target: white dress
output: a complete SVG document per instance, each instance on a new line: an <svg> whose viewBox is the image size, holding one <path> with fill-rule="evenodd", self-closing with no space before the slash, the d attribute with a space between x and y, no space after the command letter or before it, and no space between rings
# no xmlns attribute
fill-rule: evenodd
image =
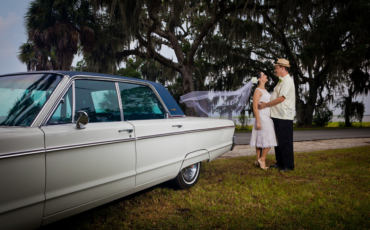
<svg viewBox="0 0 370 230"><path fill-rule="evenodd" d="M268 148L272 147L277 146L277 141L273 122L270 116L270 109L271 108L267 107L265 109L259 110L259 115L260 119L261 129L259 130L256 129L257 122L256 118L255 120L253 128L250 142L250 146L255 146L259 148ZM259 102L270 102L270 99L271 95L265 90L263 90L258 88L256 88L262 92Z"/></svg>

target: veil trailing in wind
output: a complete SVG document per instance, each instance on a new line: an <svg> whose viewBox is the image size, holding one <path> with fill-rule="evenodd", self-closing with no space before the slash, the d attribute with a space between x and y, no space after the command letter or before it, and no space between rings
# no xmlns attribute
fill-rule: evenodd
<svg viewBox="0 0 370 230"><path fill-rule="evenodd" d="M185 103L187 107L191 107L202 117L221 117L227 115L231 119L232 114L239 114L243 109L245 107L251 93L252 85L254 83L256 83L257 79L252 78L252 80L245 84L243 87L236 91L195 91L180 97L180 103Z"/></svg>

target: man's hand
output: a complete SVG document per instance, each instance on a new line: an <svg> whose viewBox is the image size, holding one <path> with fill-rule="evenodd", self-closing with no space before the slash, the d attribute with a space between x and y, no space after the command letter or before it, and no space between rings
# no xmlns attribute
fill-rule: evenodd
<svg viewBox="0 0 370 230"><path fill-rule="evenodd" d="M258 104L258 109L260 110L266 108L267 107L266 104L268 103L264 102L260 102L259 106Z"/></svg>
<svg viewBox="0 0 370 230"><path fill-rule="evenodd" d="M257 122L256 127L257 130L261 130L261 126L260 122Z"/></svg>

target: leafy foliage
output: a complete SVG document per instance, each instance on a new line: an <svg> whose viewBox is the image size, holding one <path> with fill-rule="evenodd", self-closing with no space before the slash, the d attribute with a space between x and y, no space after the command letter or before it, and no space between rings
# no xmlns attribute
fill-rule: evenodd
<svg viewBox="0 0 370 230"><path fill-rule="evenodd" d="M45 50L49 52L54 48L58 66L52 66L56 69L69 70L74 56L77 52L79 43L83 44L83 49L87 52L93 47L94 43L96 27L91 5L88 0L32 0L25 16L25 25L29 40L33 42L35 50L41 52Z"/></svg>
<svg viewBox="0 0 370 230"><path fill-rule="evenodd" d="M176 93L185 94L195 90L236 90L257 71L264 71L270 80L267 88L271 91L279 79L274 74L274 63L279 57L289 59L291 66L291 75L294 79L296 95L297 121L298 125L311 125L315 111L324 103L332 103L335 94L341 91L341 86L345 85L357 92L347 96L352 97L361 94L366 94L370 84L362 80L362 74L347 74L358 73L368 74L370 51L370 6L367 0L313 0L309 1L297 0L280 1L276 0L259 1L255 0L225 0L213 1L191 0L139 0L135 1L125 0L112 1L108 0L33 0L26 16L26 27L30 39L39 53L50 52L54 46L57 66L51 68L68 69L80 43L84 60L78 68L86 71L124 75L156 81L166 85L177 84L181 80L180 88L175 85ZM164 57L160 52L163 47L170 49L176 55L176 60ZM21 58L32 67L35 56ZM126 62L126 68L119 68L122 61ZM193 110L187 110L187 115L195 115ZM129 57L136 56L135 62Z"/></svg>
<svg viewBox="0 0 370 230"><path fill-rule="evenodd" d="M348 127L352 126L352 121L353 123L356 119L361 125L365 111L365 107L363 102L352 101L352 98L348 97L343 97L339 100L338 100L335 107L337 108L341 108L342 110L340 117L344 117L345 119L345 126Z"/></svg>
<svg viewBox="0 0 370 230"><path fill-rule="evenodd" d="M21 63L23 63L27 65L27 71L32 71L57 69L58 64L57 63L55 54L55 50L54 46L49 52L45 49L37 49L32 42L28 41L27 43L22 44L19 48L19 52L18 56L17 56Z"/></svg>
<svg viewBox="0 0 370 230"><path fill-rule="evenodd" d="M324 127L328 125L332 120L333 116L333 112L329 109L327 105L325 103L318 107L316 109L315 114L313 117L313 124L317 126L321 126Z"/></svg>

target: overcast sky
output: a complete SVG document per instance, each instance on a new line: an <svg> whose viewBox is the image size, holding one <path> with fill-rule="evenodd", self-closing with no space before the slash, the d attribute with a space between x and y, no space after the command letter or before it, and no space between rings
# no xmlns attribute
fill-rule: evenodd
<svg viewBox="0 0 370 230"><path fill-rule="evenodd" d="M0 14L0 75L9 73L18 72L22 72L27 71L26 65L20 63L16 56L19 51L19 47L22 43L26 42L27 37L25 33L23 22L23 18L29 4L30 0L9 0L7 1L1 1ZM355 99L364 102L365 106L365 114L370 115L370 94L366 97L359 97ZM169 58L176 60L176 57L174 57L174 52L168 48L164 47L161 52L162 54ZM335 115L337 115L342 111L337 108L334 112ZM76 56L74 62L73 60L73 65L75 65L77 61L81 58Z"/></svg>

